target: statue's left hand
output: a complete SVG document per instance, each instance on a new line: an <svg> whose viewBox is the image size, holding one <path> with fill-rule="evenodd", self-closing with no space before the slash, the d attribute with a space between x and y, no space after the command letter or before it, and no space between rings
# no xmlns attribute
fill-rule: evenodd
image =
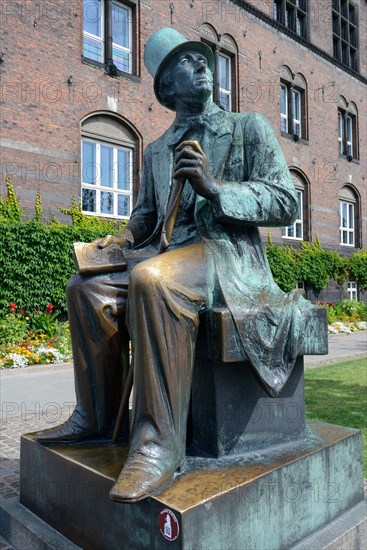
<svg viewBox="0 0 367 550"><path fill-rule="evenodd" d="M175 179L188 180L196 193L206 198L211 199L215 194L216 182L212 173L205 155L197 141L184 141L176 147L176 154L174 171L173 176Z"/></svg>

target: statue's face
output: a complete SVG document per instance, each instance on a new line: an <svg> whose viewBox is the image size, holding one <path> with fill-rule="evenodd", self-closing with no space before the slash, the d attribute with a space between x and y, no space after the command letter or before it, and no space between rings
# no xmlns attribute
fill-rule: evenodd
<svg viewBox="0 0 367 550"><path fill-rule="evenodd" d="M174 82L174 96L177 98L184 98L187 102L191 97L193 101L202 100L204 101L209 98L212 93L213 87L213 76L208 64L206 57L200 53L192 51L188 51L179 53L171 62L170 67L170 75Z"/></svg>

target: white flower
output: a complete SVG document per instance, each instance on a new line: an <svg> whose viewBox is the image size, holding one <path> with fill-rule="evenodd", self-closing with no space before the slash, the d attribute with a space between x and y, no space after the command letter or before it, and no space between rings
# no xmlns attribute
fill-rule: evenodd
<svg viewBox="0 0 367 550"><path fill-rule="evenodd" d="M15 353L10 353L8 357L13 360L13 364L11 368L23 368L28 365L28 359L19 354Z"/></svg>

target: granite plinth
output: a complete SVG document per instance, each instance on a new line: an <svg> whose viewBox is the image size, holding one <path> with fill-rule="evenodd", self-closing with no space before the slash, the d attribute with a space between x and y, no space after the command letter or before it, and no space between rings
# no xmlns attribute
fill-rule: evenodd
<svg viewBox="0 0 367 550"><path fill-rule="evenodd" d="M32 434L21 437L21 503L79 546L90 549L151 549L178 548L187 550L240 548L253 550L288 548L318 530L363 500L363 484L360 433L356 430L320 423L307 423L304 440L272 447L271 451L260 451L226 459L188 458L183 472L166 488L154 497L133 505L117 503L109 500L108 493L126 459L127 450L126 446L94 447L45 447L36 442ZM166 530L159 521L163 514L169 539L161 534Z"/></svg>
<svg viewBox="0 0 367 550"><path fill-rule="evenodd" d="M299 356L288 380L278 397L273 398L268 395L259 383L249 363L241 362L228 364L198 357L196 359L193 373L191 414L189 421L191 440L189 448L190 454L197 456L221 457L265 448L292 439L303 436L305 425L304 374L303 356Z"/></svg>

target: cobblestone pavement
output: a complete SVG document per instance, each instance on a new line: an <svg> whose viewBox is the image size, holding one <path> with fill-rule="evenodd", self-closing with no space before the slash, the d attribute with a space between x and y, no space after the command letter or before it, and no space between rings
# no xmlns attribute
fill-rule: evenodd
<svg viewBox="0 0 367 550"><path fill-rule="evenodd" d="M70 408L58 412L57 419L36 414L28 413L22 416L13 417L6 419L1 423L0 430L0 503L19 494L20 453L20 435L40 430L65 421L70 416ZM0 539L0 550L7 548Z"/></svg>

